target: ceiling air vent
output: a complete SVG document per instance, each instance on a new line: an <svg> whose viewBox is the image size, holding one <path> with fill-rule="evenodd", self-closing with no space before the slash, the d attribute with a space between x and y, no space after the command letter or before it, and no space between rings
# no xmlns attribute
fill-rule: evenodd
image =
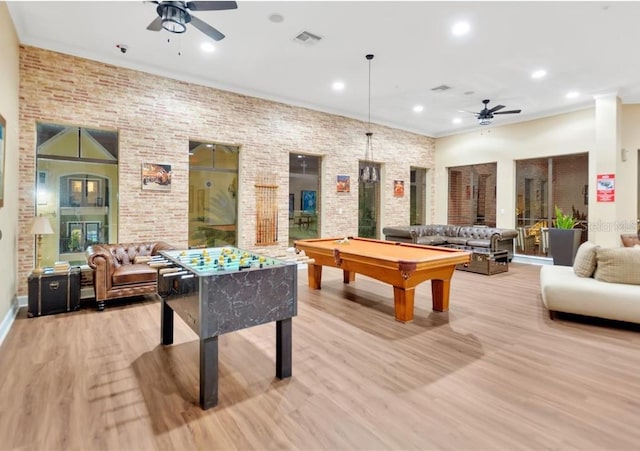
<svg viewBox="0 0 640 451"><path fill-rule="evenodd" d="M295 36L294 41L302 44L307 46L314 45L322 39L322 37L307 31L304 31Z"/></svg>
<svg viewBox="0 0 640 451"><path fill-rule="evenodd" d="M431 88L432 91L441 92L451 89L451 87L447 85L443 84L444 85L437 86L433 88Z"/></svg>

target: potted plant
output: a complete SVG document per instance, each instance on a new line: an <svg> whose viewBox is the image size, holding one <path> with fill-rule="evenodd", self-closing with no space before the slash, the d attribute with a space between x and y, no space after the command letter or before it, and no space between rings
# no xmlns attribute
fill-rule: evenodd
<svg viewBox="0 0 640 451"><path fill-rule="evenodd" d="M549 251L553 257L554 265L572 266L578 248L580 244L582 230L574 228L578 222L571 214L564 214L558 206L555 206L555 214L554 227L549 229Z"/></svg>

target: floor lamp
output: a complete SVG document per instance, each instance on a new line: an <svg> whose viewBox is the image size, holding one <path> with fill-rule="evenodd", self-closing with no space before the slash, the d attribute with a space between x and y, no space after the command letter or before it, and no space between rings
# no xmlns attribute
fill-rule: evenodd
<svg viewBox="0 0 640 451"><path fill-rule="evenodd" d="M36 235L37 239L36 257L37 267L33 270L33 274L41 275L44 271L41 265L41 251L42 235L53 234L54 232L51 226L49 221L47 217L41 216L36 216L33 221L31 228L31 235Z"/></svg>

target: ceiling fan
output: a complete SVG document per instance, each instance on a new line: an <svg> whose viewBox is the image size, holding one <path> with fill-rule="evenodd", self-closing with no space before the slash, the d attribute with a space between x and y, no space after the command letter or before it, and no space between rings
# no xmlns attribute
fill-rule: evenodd
<svg viewBox="0 0 640 451"><path fill-rule="evenodd" d="M149 24L147 29L153 31L159 31L163 29L173 33L184 33L186 30L186 26L189 22L196 28L217 42L226 36L210 25L192 15L189 11L200 11L221 10L236 9L238 4L234 1L150 1L157 5L156 11L159 16Z"/></svg>
<svg viewBox="0 0 640 451"><path fill-rule="evenodd" d="M484 108L479 112L473 112L476 116L480 125L489 125L496 114L516 114L521 112L520 108L519 110L498 111L506 107L503 105L497 105L491 108L488 108L489 99L486 99L481 102L484 104Z"/></svg>

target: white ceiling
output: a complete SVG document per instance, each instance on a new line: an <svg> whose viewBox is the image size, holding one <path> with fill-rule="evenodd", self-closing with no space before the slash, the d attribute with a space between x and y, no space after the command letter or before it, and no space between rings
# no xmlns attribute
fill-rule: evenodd
<svg viewBox="0 0 640 451"><path fill-rule="evenodd" d="M482 99L491 99L491 105L504 104L507 109L523 109L520 115L496 116L493 126L594 106L594 96L615 93L626 103L640 102L640 25L640 2L351 2L325 1L299 2L239 1L237 10L196 12L192 13L226 35L213 53L205 54L198 47L209 38L190 25L183 35L145 30L156 15L154 3L139 1L9 2L8 6L21 43L210 86L364 120L368 120L368 64L364 54L373 53L371 89L371 121L435 137L480 127L473 115L459 111L480 111ZM301 45L292 39L304 30L324 38L314 46ZM471 32L463 37L452 36L451 27L460 19L470 22ZM545 79L533 80L530 73L542 67L549 72ZM331 84L340 79L347 85L343 92L332 91ZM443 83L453 88L445 92L430 91ZM566 93L573 90L581 92L578 98L566 99ZM278 24L268 19L274 13L285 18ZM130 50L124 55L115 45L126 44ZM425 106L422 114L411 111L416 104ZM460 125L451 122L455 116L464 119Z"/></svg>

